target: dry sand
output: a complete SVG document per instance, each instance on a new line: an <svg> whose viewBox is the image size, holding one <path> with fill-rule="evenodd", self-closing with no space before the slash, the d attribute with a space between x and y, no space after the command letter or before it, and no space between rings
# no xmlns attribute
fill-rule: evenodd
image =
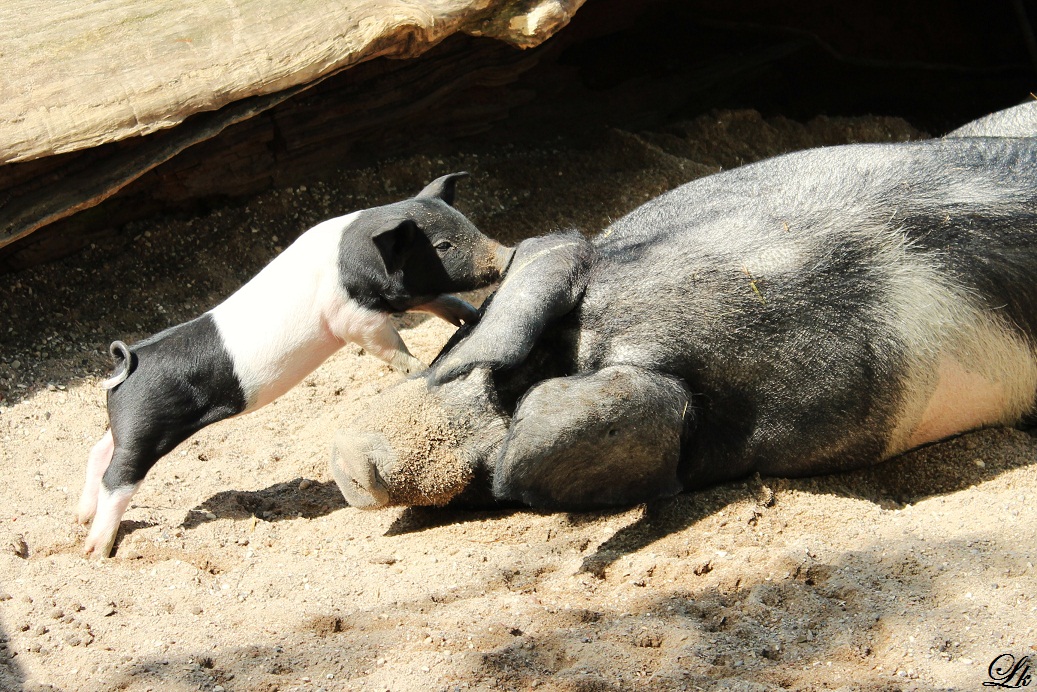
<svg viewBox="0 0 1037 692"><path fill-rule="evenodd" d="M805 480L754 479L614 513L481 512L428 508L366 512L345 506L325 466L332 433L363 410L366 398L399 378L379 361L348 346L281 400L249 416L217 424L185 443L155 467L125 517L115 558L89 562L79 555L85 531L73 519L89 447L106 429L100 380L107 374L109 340L139 338L210 308L253 274L295 235L322 218L402 198L443 172L467 168L474 176L459 187L459 207L489 234L507 242L572 224L591 232L653 195L712 169L814 144L919 136L896 119L818 120L808 126L741 112L708 116L654 133L598 132L530 147L471 143L452 156L413 156L215 208L207 214L150 219L74 258L4 278L7 288L0 298L0 455L6 480L0 488L0 688L87 690L713 690L980 690L997 655L1036 656L1037 440L1025 432L997 430L969 434L865 472ZM424 315L400 319L404 338L419 358L432 359L452 328Z"/></svg>

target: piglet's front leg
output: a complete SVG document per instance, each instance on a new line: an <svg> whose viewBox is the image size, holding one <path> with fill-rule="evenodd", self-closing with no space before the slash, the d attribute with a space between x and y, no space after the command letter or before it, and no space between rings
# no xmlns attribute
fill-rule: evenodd
<svg viewBox="0 0 1037 692"><path fill-rule="evenodd" d="M429 302L410 309L410 311L428 312L456 326L469 325L474 324L478 319L478 310L466 301L451 295L444 294Z"/></svg>
<svg viewBox="0 0 1037 692"><path fill-rule="evenodd" d="M408 375L426 369L427 365L412 355L388 316L385 315L373 325L362 333L356 341L360 345L368 351L402 373Z"/></svg>

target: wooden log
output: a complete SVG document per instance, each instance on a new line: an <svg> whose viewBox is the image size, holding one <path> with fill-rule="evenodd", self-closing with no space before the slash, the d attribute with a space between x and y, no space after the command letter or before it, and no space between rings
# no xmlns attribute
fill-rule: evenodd
<svg viewBox="0 0 1037 692"><path fill-rule="evenodd" d="M217 110L242 99L285 91L376 57L412 58L417 56L456 32L494 37L524 48L539 44L566 24L583 0L298 0L287 4L254 0L179 2L175 0L95 0L89 3L37 2L30 0L7 0L0 9L0 55L4 55L3 97L0 101L0 165L92 147L177 126L194 114Z"/></svg>
<svg viewBox="0 0 1037 692"><path fill-rule="evenodd" d="M44 227L98 204L186 150L266 111L336 74L379 57L408 58L421 55L456 33L491 36L514 46L535 46L565 25L584 0L307 0L281 5L252 0L202 4L189 9L171 0L143 4L127 0L103 0L85 5L12 1L0 7L0 54L6 57L0 100L0 165L0 201L0 249ZM235 194L255 188L248 178L273 168L269 152L255 146L277 135L278 144L296 149L290 158L302 162L326 149L327 137L309 129L327 126L330 115L303 107L293 116L236 132L243 152L233 173L216 179L187 175L178 181L185 197L196 195L199 185L211 186L208 194ZM455 53L457 76L444 82L436 62L409 76L410 97L395 88L360 97L352 110L331 110L335 119L349 118L351 132L367 132L376 120L397 121L460 88L493 80L499 66L482 66ZM354 83L366 84L371 72ZM191 168L190 158L180 170Z"/></svg>
<svg viewBox="0 0 1037 692"><path fill-rule="evenodd" d="M374 142L380 155L406 150L419 133L430 131L445 139L471 135L506 117L512 107L528 98L528 93L504 88L558 49L548 46L523 52L496 41L453 36L420 58L408 61L380 59L359 65L309 89L244 100L214 113L197 115L175 129L83 151L0 167L0 188L7 197L0 204L0 235L21 240L0 248L0 273L67 255L125 222L162 209L188 206L215 196L235 196L260 191L274 184L295 181L363 155ZM62 219L61 214L78 204L85 210ZM118 189L117 198L102 201ZM271 106L268 100L277 97L281 102Z"/></svg>

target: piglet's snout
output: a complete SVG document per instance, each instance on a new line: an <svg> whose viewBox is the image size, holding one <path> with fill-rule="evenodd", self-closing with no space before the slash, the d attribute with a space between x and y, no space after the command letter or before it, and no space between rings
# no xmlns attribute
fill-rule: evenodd
<svg viewBox="0 0 1037 692"><path fill-rule="evenodd" d="M395 461L395 455L386 437L380 433L363 432L345 429L338 432L333 443L330 464L332 474L340 490L350 506L363 509L376 509L386 506L389 502L389 493L378 472L378 468L391 467Z"/></svg>

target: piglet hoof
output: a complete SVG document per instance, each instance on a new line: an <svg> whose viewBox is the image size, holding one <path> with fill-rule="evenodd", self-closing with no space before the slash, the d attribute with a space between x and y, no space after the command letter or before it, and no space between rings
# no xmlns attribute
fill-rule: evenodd
<svg viewBox="0 0 1037 692"><path fill-rule="evenodd" d="M118 524L114 527L106 527L99 531L97 526L93 527L84 544L83 555L88 558L101 559L109 557L113 549L118 531Z"/></svg>
<svg viewBox="0 0 1037 692"><path fill-rule="evenodd" d="M332 474L341 492L350 506L363 509L376 509L386 506L390 500L389 494L378 472L378 466L391 462L391 448L385 436L379 433L363 433L358 431L342 430L336 436L333 443L330 465Z"/></svg>
<svg viewBox="0 0 1037 692"><path fill-rule="evenodd" d="M464 300L451 296L442 296L440 300L443 301L443 310L440 316L445 320L458 327L465 325L471 325L476 323L479 318L479 310Z"/></svg>
<svg viewBox="0 0 1037 692"><path fill-rule="evenodd" d="M79 502L76 513L76 520L79 524L84 525L88 524L94 516L96 507L96 497L91 498L84 493Z"/></svg>
<svg viewBox="0 0 1037 692"><path fill-rule="evenodd" d="M409 376L427 369L427 365L418 359L408 353L400 352L391 359L390 364L394 369L406 376Z"/></svg>

